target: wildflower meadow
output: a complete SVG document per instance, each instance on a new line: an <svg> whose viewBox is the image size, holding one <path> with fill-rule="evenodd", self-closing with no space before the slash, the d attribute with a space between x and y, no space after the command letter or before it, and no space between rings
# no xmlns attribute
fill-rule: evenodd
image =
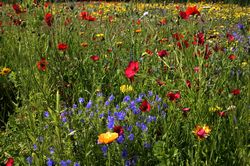
<svg viewBox="0 0 250 166"><path fill-rule="evenodd" d="M249 137L249 96L250 16L250 4L244 4L203 1L181 3L164 1L128 1L124 2L104 1L41 1L37 0L17 1L0 1L0 165L13 166L152 166L206 166L250 166Z"/></svg>

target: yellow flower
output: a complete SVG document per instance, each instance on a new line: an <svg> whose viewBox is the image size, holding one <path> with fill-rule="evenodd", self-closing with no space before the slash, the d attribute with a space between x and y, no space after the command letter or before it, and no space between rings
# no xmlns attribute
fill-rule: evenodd
<svg viewBox="0 0 250 166"><path fill-rule="evenodd" d="M210 107L209 110L211 112L217 112L222 111L222 108L218 106L214 106L216 107Z"/></svg>
<svg viewBox="0 0 250 166"><path fill-rule="evenodd" d="M4 76L10 73L11 71L11 69L7 67L4 67L0 73L0 75Z"/></svg>
<svg viewBox="0 0 250 166"><path fill-rule="evenodd" d="M129 92L133 91L133 87L130 85L124 85L120 86L120 91L123 93Z"/></svg>
<svg viewBox="0 0 250 166"><path fill-rule="evenodd" d="M248 64L248 62L247 61L243 61L241 64L242 68L246 67Z"/></svg>
<svg viewBox="0 0 250 166"><path fill-rule="evenodd" d="M108 144L112 142L118 138L118 133L113 132L115 133L107 132L105 133L103 133L98 136L98 144Z"/></svg>
<svg viewBox="0 0 250 166"><path fill-rule="evenodd" d="M124 43L120 42L116 42L116 44L118 47L122 45Z"/></svg>
<svg viewBox="0 0 250 166"><path fill-rule="evenodd" d="M192 131L197 137L199 141L204 139L208 137L211 131L211 130L208 125L204 125L202 128L200 125L197 125L193 131Z"/></svg>
<svg viewBox="0 0 250 166"><path fill-rule="evenodd" d="M101 34L96 34L96 38L97 37L103 38L104 36L104 34L100 33Z"/></svg>

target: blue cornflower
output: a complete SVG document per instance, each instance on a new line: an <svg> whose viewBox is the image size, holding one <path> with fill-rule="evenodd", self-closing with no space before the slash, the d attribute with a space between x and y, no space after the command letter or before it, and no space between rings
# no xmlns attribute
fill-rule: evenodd
<svg viewBox="0 0 250 166"><path fill-rule="evenodd" d="M80 104L83 104L84 102L84 98L79 98L78 100Z"/></svg>
<svg viewBox="0 0 250 166"><path fill-rule="evenodd" d="M90 99L86 106L87 109L90 109L92 106L92 101Z"/></svg>
<svg viewBox="0 0 250 166"><path fill-rule="evenodd" d="M51 147L49 148L50 154L54 154L54 147Z"/></svg>
<svg viewBox="0 0 250 166"><path fill-rule="evenodd" d="M129 102L131 98L129 97L131 96L125 96L123 100L123 102Z"/></svg>
<svg viewBox="0 0 250 166"><path fill-rule="evenodd" d="M128 137L129 140L132 141L134 140L134 134L131 133Z"/></svg>
<svg viewBox="0 0 250 166"><path fill-rule="evenodd" d="M161 102L162 99L157 95L155 97L155 101L157 102Z"/></svg>
<svg viewBox="0 0 250 166"><path fill-rule="evenodd" d="M239 24L238 22L237 27L242 30L243 28L244 30L244 25L240 23Z"/></svg>
<svg viewBox="0 0 250 166"><path fill-rule="evenodd" d="M105 103L105 106L109 106L110 105L110 101L108 99Z"/></svg>
<svg viewBox="0 0 250 166"><path fill-rule="evenodd" d="M49 112L47 111L44 112L44 116L45 118L49 117Z"/></svg>
<svg viewBox="0 0 250 166"><path fill-rule="evenodd" d="M72 108L75 109L77 108L77 104L73 104Z"/></svg>
<svg viewBox="0 0 250 166"><path fill-rule="evenodd" d="M128 126L130 125L126 126L126 130L130 132L131 130L132 132L132 126Z"/></svg>
<svg viewBox="0 0 250 166"><path fill-rule="evenodd" d="M141 103L142 101L142 97L139 96L135 101L137 102L135 103Z"/></svg>
<svg viewBox="0 0 250 166"><path fill-rule="evenodd" d="M118 109L119 111L120 107L117 103L116 108L117 111Z"/></svg>
<svg viewBox="0 0 250 166"><path fill-rule="evenodd" d="M77 161L76 163L75 161L74 166L80 166L80 165Z"/></svg>
<svg viewBox="0 0 250 166"><path fill-rule="evenodd" d="M104 117L104 113L101 113L99 116L100 119Z"/></svg>
<svg viewBox="0 0 250 166"><path fill-rule="evenodd" d="M153 96L153 92L152 91L148 91L148 95L149 97Z"/></svg>
<svg viewBox="0 0 250 166"><path fill-rule="evenodd" d="M78 110L78 113L79 115L82 114L82 110Z"/></svg>
<svg viewBox="0 0 250 166"><path fill-rule="evenodd" d="M122 158L126 158L128 155L128 153L126 149L123 149L121 154Z"/></svg>
<svg viewBox="0 0 250 166"><path fill-rule="evenodd" d="M119 111L121 112L116 112L115 111L114 116L117 116L115 117L119 120L124 120L126 115L127 114L123 111Z"/></svg>
<svg viewBox="0 0 250 166"><path fill-rule="evenodd" d="M146 125L147 124L141 123L141 125L140 126L142 131L147 131L148 129Z"/></svg>
<svg viewBox="0 0 250 166"><path fill-rule="evenodd" d="M107 145L103 145L101 148L102 151L104 156L106 156L107 155L108 147Z"/></svg>
<svg viewBox="0 0 250 166"><path fill-rule="evenodd" d="M30 156L26 158L26 160L30 166L32 163L32 157Z"/></svg>
<svg viewBox="0 0 250 166"><path fill-rule="evenodd" d="M112 116L108 116L108 123L107 127L110 129L113 129L115 122L115 118Z"/></svg>
<svg viewBox="0 0 250 166"><path fill-rule="evenodd" d="M112 101L115 99L115 96L112 94L109 98L108 100L111 102Z"/></svg>
<svg viewBox="0 0 250 166"><path fill-rule="evenodd" d="M47 166L53 166L54 162L52 159L48 158L47 162Z"/></svg>
<svg viewBox="0 0 250 166"><path fill-rule="evenodd" d="M67 117L63 116L65 117L61 117L62 122L66 123L67 121Z"/></svg>
<svg viewBox="0 0 250 166"><path fill-rule="evenodd" d="M143 146L147 149L151 148L151 144L150 144L146 142L143 144L145 145Z"/></svg>
<svg viewBox="0 0 250 166"><path fill-rule="evenodd" d="M33 144L33 149L36 150L37 150L37 145L35 144Z"/></svg>
<svg viewBox="0 0 250 166"><path fill-rule="evenodd" d="M156 117L154 116L149 115L146 121L148 122L146 123L151 123L152 121L156 121Z"/></svg>
<svg viewBox="0 0 250 166"><path fill-rule="evenodd" d="M119 143L120 144L124 142L125 138L123 134L121 135L117 138L117 143Z"/></svg>
<svg viewBox="0 0 250 166"><path fill-rule="evenodd" d="M71 164L71 160L67 160L66 162L69 166Z"/></svg>
<svg viewBox="0 0 250 166"><path fill-rule="evenodd" d="M63 166L67 166L67 162L63 160L61 162L60 160L60 165Z"/></svg>

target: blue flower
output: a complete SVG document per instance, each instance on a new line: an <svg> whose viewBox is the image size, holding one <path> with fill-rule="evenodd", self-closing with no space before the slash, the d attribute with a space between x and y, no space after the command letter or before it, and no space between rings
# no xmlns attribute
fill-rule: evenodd
<svg viewBox="0 0 250 166"><path fill-rule="evenodd" d="M131 98L129 97L131 96L125 96L123 100L123 102L129 102Z"/></svg>
<svg viewBox="0 0 250 166"><path fill-rule="evenodd" d="M80 104L83 104L84 102L84 98L79 98L78 100Z"/></svg>
<svg viewBox="0 0 250 166"><path fill-rule="evenodd" d="M92 106L92 101L90 99L86 106L87 109L90 109Z"/></svg>
<svg viewBox="0 0 250 166"><path fill-rule="evenodd" d="M100 119L104 117L104 113L101 113L99 116Z"/></svg>
<svg viewBox="0 0 250 166"><path fill-rule="evenodd" d="M107 155L108 147L107 145L103 145L101 148L102 151L104 156L106 156Z"/></svg>
<svg viewBox="0 0 250 166"><path fill-rule="evenodd" d="M114 117L115 115L117 119L120 120L124 120L126 115L127 114L123 111L119 112L115 112L114 115Z"/></svg>
<svg viewBox="0 0 250 166"><path fill-rule="evenodd" d="M49 112L47 111L44 112L44 116L45 118L49 117Z"/></svg>
<svg viewBox="0 0 250 166"><path fill-rule="evenodd" d="M148 122L146 123L151 123L153 120L155 122L156 121L156 117L154 116L149 115L146 121Z"/></svg>
<svg viewBox="0 0 250 166"><path fill-rule="evenodd" d="M54 147L51 147L49 148L50 154L54 154Z"/></svg>
<svg viewBox="0 0 250 166"><path fill-rule="evenodd" d="M105 103L105 106L109 106L110 105L110 101L108 99Z"/></svg>
<svg viewBox="0 0 250 166"><path fill-rule="evenodd" d="M60 165L63 166L67 166L67 162L63 160L61 162L60 160Z"/></svg>
<svg viewBox="0 0 250 166"><path fill-rule="evenodd" d="M123 149L122 152L121 156L123 157L121 158L126 158L128 155L128 153L126 149Z"/></svg>
<svg viewBox="0 0 250 166"><path fill-rule="evenodd" d="M109 98L108 100L111 102L112 101L115 99L115 96L112 94Z"/></svg>
<svg viewBox="0 0 250 166"><path fill-rule="evenodd" d="M131 133L128 137L129 140L132 141L134 140L134 134Z"/></svg>
<svg viewBox="0 0 250 166"><path fill-rule="evenodd" d="M72 108L75 109L77 108L77 104L73 104Z"/></svg>
<svg viewBox="0 0 250 166"><path fill-rule="evenodd" d="M71 164L71 160L67 160L66 162L69 166Z"/></svg>
<svg viewBox="0 0 250 166"><path fill-rule="evenodd" d="M77 161L76 163L75 161L74 166L80 166L80 165Z"/></svg>
<svg viewBox="0 0 250 166"><path fill-rule="evenodd" d="M36 150L37 150L37 145L35 144L33 144L33 149Z"/></svg>
<svg viewBox="0 0 250 166"><path fill-rule="evenodd" d="M161 102L162 99L157 95L155 97L155 101L157 102Z"/></svg>
<svg viewBox="0 0 250 166"><path fill-rule="evenodd" d="M143 146L147 149L151 148L151 144L150 144L146 142L143 144L145 145Z"/></svg>
<svg viewBox="0 0 250 166"><path fill-rule="evenodd" d="M108 116L108 123L107 127L110 129L113 129L115 122L115 120L113 116Z"/></svg>
<svg viewBox="0 0 250 166"><path fill-rule="evenodd" d="M148 95L149 97L153 96L153 92L152 91L148 91Z"/></svg>
<svg viewBox="0 0 250 166"><path fill-rule="evenodd" d="M117 111L118 109L119 111L120 107L117 103L116 108Z"/></svg>
<svg viewBox="0 0 250 166"><path fill-rule="evenodd" d="M48 158L47 162L47 166L53 166L54 165L54 161L52 159Z"/></svg>
<svg viewBox="0 0 250 166"><path fill-rule="evenodd" d="M147 124L141 123L141 125L140 126L142 131L147 131L148 129L146 125Z"/></svg>
<svg viewBox="0 0 250 166"><path fill-rule="evenodd" d="M117 138L117 143L119 143L120 144L124 142L125 138L123 134L121 135Z"/></svg>
<svg viewBox="0 0 250 166"><path fill-rule="evenodd" d="M26 160L30 166L32 163L32 157L30 156L26 158Z"/></svg>
<svg viewBox="0 0 250 166"><path fill-rule="evenodd" d="M130 132L132 131L132 126L128 126L130 125L126 126L126 130Z"/></svg>

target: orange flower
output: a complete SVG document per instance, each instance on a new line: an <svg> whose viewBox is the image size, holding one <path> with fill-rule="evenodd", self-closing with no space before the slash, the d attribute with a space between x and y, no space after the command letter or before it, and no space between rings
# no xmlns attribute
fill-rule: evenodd
<svg viewBox="0 0 250 166"><path fill-rule="evenodd" d="M136 33L139 33L143 30L140 29L135 30Z"/></svg>
<svg viewBox="0 0 250 166"><path fill-rule="evenodd" d="M111 143L118 138L118 133L114 132L115 133L107 132L105 133L103 133L98 136L98 144L107 144Z"/></svg>
<svg viewBox="0 0 250 166"><path fill-rule="evenodd" d="M208 127L210 126L205 125L202 127L198 125L197 125L193 132L198 138L198 140L202 140L208 137L211 131L212 130Z"/></svg>

